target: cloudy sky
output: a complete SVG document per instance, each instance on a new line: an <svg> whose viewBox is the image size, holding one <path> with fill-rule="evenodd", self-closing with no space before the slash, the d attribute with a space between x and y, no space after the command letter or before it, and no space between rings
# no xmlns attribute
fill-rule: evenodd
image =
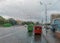
<svg viewBox="0 0 60 43"><path fill-rule="evenodd" d="M42 18L45 22L45 3L47 6L47 12L48 20L49 22L51 13L60 13L60 0L5 0L0 0L0 15L6 17L4 18L8 18L12 17L16 19L24 20L28 21L32 20L30 21L39 21L40 22ZM42 4L41 6L40 1L42 2ZM50 3L50 4L49 5L49 3Z"/></svg>

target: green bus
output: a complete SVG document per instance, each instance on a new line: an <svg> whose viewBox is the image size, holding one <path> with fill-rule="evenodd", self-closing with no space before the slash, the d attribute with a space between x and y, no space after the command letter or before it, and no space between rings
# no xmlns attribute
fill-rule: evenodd
<svg viewBox="0 0 60 43"><path fill-rule="evenodd" d="M28 32L33 32L33 27L34 25L33 24L29 24L27 28L28 30Z"/></svg>

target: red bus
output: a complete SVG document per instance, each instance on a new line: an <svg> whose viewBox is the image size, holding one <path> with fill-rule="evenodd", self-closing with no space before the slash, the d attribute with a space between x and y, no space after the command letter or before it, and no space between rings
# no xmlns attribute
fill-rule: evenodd
<svg viewBox="0 0 60 43"><path fill-rule="evenodd" d="M42 34L42 26L34 26L34 32L35 36L37 34Z"/></svg>

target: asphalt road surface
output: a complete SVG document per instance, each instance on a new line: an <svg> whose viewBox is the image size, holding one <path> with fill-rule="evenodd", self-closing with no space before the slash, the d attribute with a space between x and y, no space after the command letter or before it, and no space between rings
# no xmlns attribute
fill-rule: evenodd
<svg viewBox="0 0 60 43"><path fill-rule="evenodd" d="M43 35L43 33L40 37L40 35L35 35L37 36L33 35L34 34L30 32L29 34L27 31L27 27L21 26L13 26L11 27L0 27L0 43L47 43L47 41Z"/></svg>

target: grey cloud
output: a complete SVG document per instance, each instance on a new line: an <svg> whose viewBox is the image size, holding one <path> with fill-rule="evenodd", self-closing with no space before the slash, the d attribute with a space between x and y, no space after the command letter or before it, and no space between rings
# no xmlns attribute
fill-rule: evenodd
<svg viewBox="0 0 60 43"><path fill-rule="evenodd" d="M6 3L8 4L4 4L3 6L0 6L0 15L7 15L11 17L15 17L13 18L17 19L30 20L30 19L33 20L38 21L39 20L40 22L42 16L45 20L44 6L44 4L41 8L41 6L39 2L41 0L25 0L21 1L15 0L15 3L14 0L12 1L13 0L9 0L11 1ZM53 10L51 9L55 10L52 8L48 10ZM43 9L43 11L41 13L42 8Z"/></svg>
<svg viewBox="0 0 60 43"><path fill-rule="evenodd" d="M7 0L0 0L0 2L5 1Z"/></svg>

